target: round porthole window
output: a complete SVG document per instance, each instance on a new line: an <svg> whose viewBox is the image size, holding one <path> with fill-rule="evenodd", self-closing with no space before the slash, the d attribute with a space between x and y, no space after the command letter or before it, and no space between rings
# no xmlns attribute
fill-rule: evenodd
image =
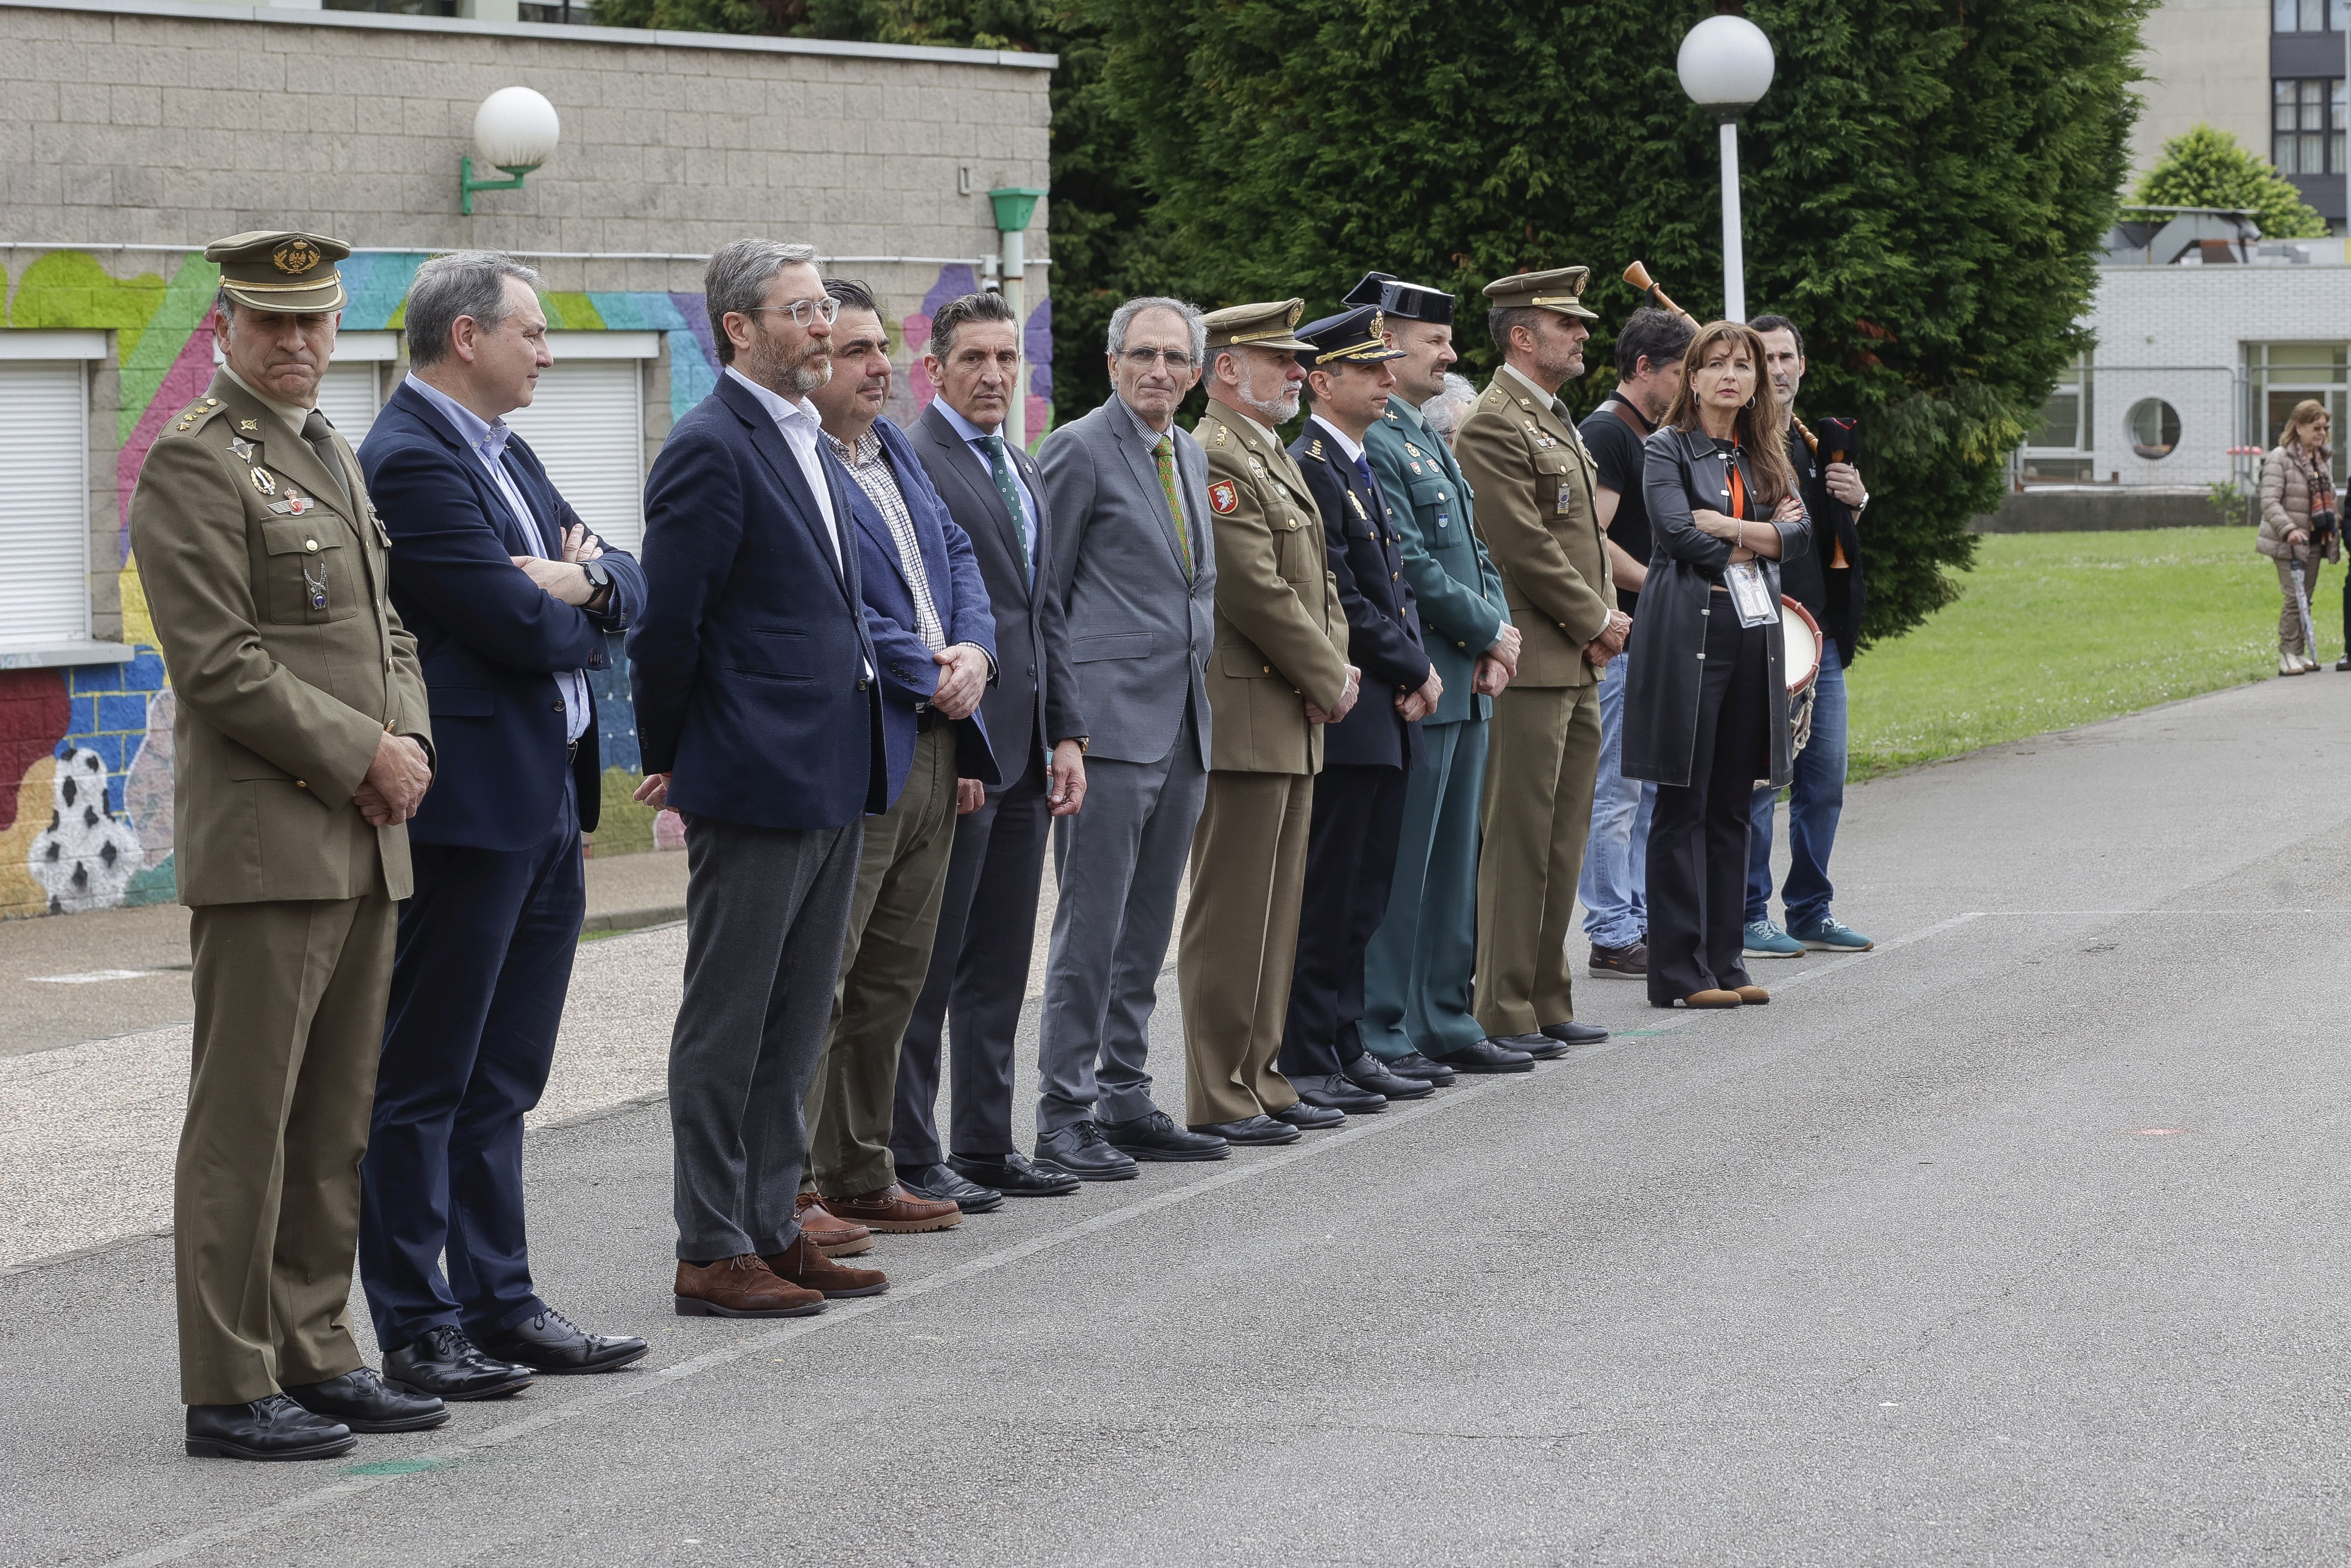
<svg viewBox="0 0 2351 1568"><path fill-rule="evenodd" d="M2136 455L2142 459L2155 460L2169 455L2179 443L2180 423L2177 411L2168 402L2158 398L2147 398L2136 402L2126 413L2126 431Z"/></svg>

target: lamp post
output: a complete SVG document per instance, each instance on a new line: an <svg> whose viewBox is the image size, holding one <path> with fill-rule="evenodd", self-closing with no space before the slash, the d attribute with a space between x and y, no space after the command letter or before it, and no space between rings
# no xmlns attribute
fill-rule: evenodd
<svg viewBox="0 0 2351 1568"><path fill-rule="evenodd" d="M559 120L553 104L543 95L527 87L512 86L494 91L478 108L474 126L475 143L486 164L502 169L510 178L504 180L475 180L471 155L461 156L461 212L472 216L476 191L522 189L527 173L543 165L552 156L559 138Z"/></svg>
<svg viewBox="0 0 2351 1568"><path fill-rule="evenodd" d="M1701 20L1684 37L1677 55L1677 73L1687 94L1698 105L1715 111L1720 122L1721 190L1726 319L1739 322L1746 319L1736 125L1742 112L1761 99L1772 82L1776 64L1771 43L1760 28L1741 16L1719 15Z"/></svg>
<svg viewBox="0 0 2351 1568"><path fill-rule="evenodd" d="M1025 234L1039 201L1049 193L1042 188L1006 187L988 192L999 236L999 288L1014 317L1016 341L1021 355L1020 368L1011 395L1003 434L1012 444L1025 448L1027 444L1026 410L1028 371L1026 361L1025 261Z"/></svg>

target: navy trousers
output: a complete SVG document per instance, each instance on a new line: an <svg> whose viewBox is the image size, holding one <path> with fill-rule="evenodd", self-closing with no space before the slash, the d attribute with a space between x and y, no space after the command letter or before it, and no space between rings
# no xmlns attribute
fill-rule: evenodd
<svg viewBox="0 0 2351 1568"><path fill-rule="evenodd" d="M415 892L401 907L390 998L368 1149L363 1163L360 1271L381 1347L395 1351L438 1326L457 1325L478 1343L546 1310L535 1292L528 1260L522 1181L523 1116L538 1103L548 1078L586 904L576 806L567 787L560 816L538 845L513 852L434 844L412 844Z"/></svg>
<svg viewBox="0 0 2351 1568"><path fill-rule="evenodd" d="M1359 1027L1365 1011L1365 955L1387 909L1405 819L1408 780L1405 768L1389 766L1327 765L1316 779L1295 966L1278 1065L1283 1075L1291 1079L1335 1074L1365 1050Z"/></svg>

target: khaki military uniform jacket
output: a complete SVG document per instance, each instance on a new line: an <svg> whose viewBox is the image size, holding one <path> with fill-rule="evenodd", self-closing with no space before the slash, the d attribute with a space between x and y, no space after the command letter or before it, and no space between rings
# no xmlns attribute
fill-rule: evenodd
<svg viewBox="0 0 2351 1568"><path fill-rule="evenodd" d="M1328 559L1320 510L1290 453L1250 421L1212 401L1193 432L1207 455L1217 564L1215 640L1207 683L1213 716L1212 768L1312 775L1322 766L1322 727L1305 719L1306 700L1328 712L1340 702L1345 688L1348 627Z"/></svg>
<svg viewBox="0 0 2351 1568"><path fill-rule="evenodd" d="M1475 523L1501 574L1507 601L1523 640L1514 686L1575 686L1593 683L1597 674L1582 651L1604 630L1616 600L1594 499L1596 467L1574 426L1513 371L1498 373L1464 419L1455 439L1454 454L1476 497Z"/></svg>
<svg viewBox="0 0 2351 1568"><path fill-rule="evenodd" d="M166 427L148 455L130 506L132 546L176 699L175 865L180 900L190 905L411 894L407 829L368 825L352 800L386 731L430 744L426 694L413 643L387 601L389 538L368 500L360 467L340 435L334 443L350 503L310 445L225 373Z"/></svg>

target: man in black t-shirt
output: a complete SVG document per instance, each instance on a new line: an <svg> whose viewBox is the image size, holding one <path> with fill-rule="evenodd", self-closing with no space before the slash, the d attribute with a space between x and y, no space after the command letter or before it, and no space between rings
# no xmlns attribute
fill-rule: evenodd
<svg viewBox="0 0 2351 1568"><path fill-rule="evenodd" d="M1604 528L1620 610L1634 615L1653 549L1643 493L1644 440L1669 408L1683 382L1683 354L1695 331L1686 318L1646 306L1635 311L1617 336L1614 351L1620 382L1612 396L1577 427L1598 468L1594 499ZM1603 673L1599 697L1603 733L1591 827L1578 894L1586 910L1583 927L1592 946L1588 968L1593 976L1646 978L1646 845L1656 786L1623 779L1620 765L1624 697L1628 654L1619 653Z"/></svg>

